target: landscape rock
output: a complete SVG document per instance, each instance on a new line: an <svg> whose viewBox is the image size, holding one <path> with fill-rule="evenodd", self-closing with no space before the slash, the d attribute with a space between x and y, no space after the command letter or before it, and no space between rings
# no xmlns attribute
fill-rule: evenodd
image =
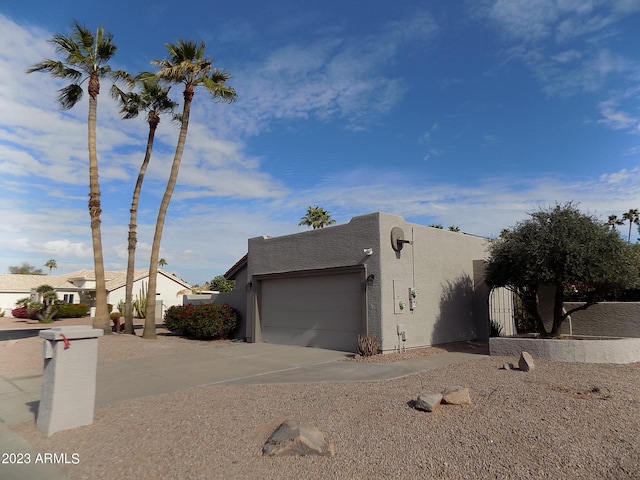
<svg viewBox="0 0 640 480"><path fill-rule="evenodd" d="M433 412L440 404L443 398L442 394L438 393L420 394L414 404L414 407L416 409L428 412Z"/></svg>
<svg viewBox="0 0 640 480"><path fill-rule="evenodd" d="M522 352L518 363L520 371L528 372L534 369L535 367L534 363L533 358L528 352Z"/></svg>
<svg viewBox="0 0 640 480"><path fill-rule="evenodd" d="M263 446L263 455L276 456L336 455L334 445L326 442L324 435L319 429L311 425L295 421L288 420L284 422L272 433Z"/></svg>
<svg viewBox="0 0 640 480"><path fill-rule="evenodd" d="M510 363L504 363L502 367L502 369L506 370L510 370L514 369L514 364Z"/></svg>
<svg viewBox="0 0 640 480"><path fill-rule="evenodd" d="M448 404L456 405L460 405L471 404L470 394L468 388L460 386L452 386L445 389L442 395L442 402Z"/></svg>

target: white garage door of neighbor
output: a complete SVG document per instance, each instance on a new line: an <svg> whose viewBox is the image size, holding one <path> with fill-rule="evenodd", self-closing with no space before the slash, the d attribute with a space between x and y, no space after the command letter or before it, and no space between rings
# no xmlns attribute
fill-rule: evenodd
<svg viewBox="0 0 640 480"><path fill-rule="evenodd" d="M362 307L362 282L360 273L345 273L313 276L291 277L263 280L261 300L261 315L262 341L270 343L317 347L350 352L356 351L357 339L363 328Z"/></svg>

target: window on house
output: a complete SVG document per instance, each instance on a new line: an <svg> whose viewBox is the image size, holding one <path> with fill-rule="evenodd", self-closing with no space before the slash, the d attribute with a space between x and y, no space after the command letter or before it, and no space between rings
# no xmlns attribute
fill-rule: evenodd
<svg viewBox="0 0 640 480"><path fill-rule="evenodd" d="M63 297L64 302L66 303L70 303L70 304L74 303L74 294L64 294Z"/></svg>

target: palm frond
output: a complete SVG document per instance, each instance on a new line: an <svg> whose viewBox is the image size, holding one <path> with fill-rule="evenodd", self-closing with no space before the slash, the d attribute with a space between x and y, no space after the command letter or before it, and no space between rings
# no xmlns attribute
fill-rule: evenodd
<svg viewBox="0 0 640 480"><path fill-rule="evenodd" d="M226 103L233 103L237 98L237 93L232 87L215 82L209 77L205 77L203 80L203 84L207 90L215 100Z"/></svg>
<svg viewBox="0 0 640 480"><path fill-rule="evenodd" d="M47 59L33 66L26 70L26 73L30 73L42 71L50 73L55 78L61 78L68 79L73 82L77 81L83 76L83 72L70 67L59 61Z"/></svg>
<svg viewBox="0 0 640 480"><path fill-rule="evenodd" d="M77 20L73 19L73 30L72 35L75 40L75 43L82 47L84 51L90 54L93 48L95 39L91 31L83 25Z"/></svg>
<svg viewBox="0 0 640 480"><path fill-rule="evenodd" d="M105 40L97 44L96 55L96 62L99 64L110 60L112 56L116 53L117 49L116 45L112 43L112 35L108 34Z"/></svg>
<svg viewBox="0 0 640 480"><path fill-rule="evenodd" d="M117 70L110 73L109 77L115 82L119 82L121 81L125 83L129 88L133 88L135 84L135 77L125 71L121 70Z"/></svg>
<svg viewBox="0 0 640 480"><path fill-rule="evenodd" d="M69 110L79 102L83 95L83 91L80 85L74 83L63 88L59 90L59 94L57 100L63 110Z"/></svg>

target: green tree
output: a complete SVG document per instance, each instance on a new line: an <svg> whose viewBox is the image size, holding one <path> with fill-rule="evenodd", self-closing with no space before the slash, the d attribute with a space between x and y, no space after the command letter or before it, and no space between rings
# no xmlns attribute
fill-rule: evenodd
<svg viewBox="0 0 640 480"><path fill-rule="evenodd" d="M43 271L41 269L37 269L32 265L27 262L23 262L20 266L10 266L8 267L10 274L38 275L43 275Z"/></svg>
<svg viewBox="0 0 640 480"><path fill-rule="evenodd" d="M153 241L150 262L147 301L147 308L143 333L143 338L156 338L155 319L155 308L157 284L157 275L160 247L163 229L167 211L177 180L187 135L190 117L190 110L196 87L203 86L215 100L230 103L236 100L236 91L224 83L231 78L229 73L212 67L212 60L204 56L205 46L203 42L198 43L191 41L178 40L176 44L165 44L169 54L169 59L151 61L160 68L156 74L159 79L170 84L184 84L184 99L180 131L169 178L159 209Z"/></svg>
<svg viewBox="0 0 640 480"><path fill-rule="evenodd" d="M620 219L615 214L613 215L609 215L608 219L605 225L609 227L613 230L615 230L617 226L620 226L624 224L624 221Z"/></svg>
<svg viewBox="0 0 640 480"><path fill-rule="evenodd" d="M217 275L210 283L210 287L212 290L224 293L233 291L237 283L233 280L228 280L222 275Z"/></svg>
<svg viewBox="0 0 640 480"><path fill-rule="evenodd" d="M83 84L86 80L89 97L88 128L89 173L90 190L88 203L90 216L96 284L96 312L92 327L101 329L106 333L111 333L104 270L104 263L101 232L101 208L96 139L96 126L98 95L100 88L100 79L107 77L116 78L123 72L114 72L107 63L115 53L117 48L113 41L112 35L107 33L102 26L96 30L96 35L75 20L70 35L55 34L50 41L55 47L57 53L62 56L63 60L47 59L29 68L26 73L41 72L49 72L53 77L67 80L71 83L59 91L58 102L63 110L69 110L79 102L83 95Z"/></svg>
<svg viewBox="0 0 640 480"><path fill-rule="evenodd" d="M570 202L530 214L530 219L521 222L492 242L486 270L486 282L489 287L508 287L520 297L526 310L534 319L540 331L552 336L559 336L561 325L569 315L578 310L583 310L596 303L601 295L612 290L634 284L638 281L639 261L637 252L606 225L595 218L582 213ZM537 294L539 286L552 285L554 289L553 322L550 331L546 330L540 311ZM588 301L574 309L563 312L565 288L569 286L576 287L588 293Z"/></svg>
<svg viewBox="0 0 640 480"><path fill-rule="evenodd" d="M429 227L443 230L444 228L442 224L430 224Z"/></svg>
<svg viewBox="0 0 640 480"><path fill-rule="evenodd" d="M325 226L334 224L337 222L333 219L332 219L328 211L318 206L309 206L307 212L305 216L301 218L299 225L311 226L313 229L324 228Z"/></svg>
<svg viewBox="0 0 640 480"><path fill-rule="evenodd" d="M177 104L170 99L168 95L171 87L164 87L159 84L158 79L147 74L142 74L134 78L128 79L131 86L138 87L136 91L124 92L117 85L113 85L111 91L112 96L118 100L121 107L120 112L124 119L134 119L142 112L146 112L146 118L149 128L145 154L139 170L132 197L128 238L128 250L127 269L125 289L124 334L135 334L133 323L133 291L135 260L135 254L137 242L137 217L140 194L145 175L152 153L155 136L162 114L171 113Z"/></svg>
<svg viewBox="0 0 640 480"><path fill-rule="evenodd" d="M450 226L449 226L448 230L454 232L460 232L460 228L458 226L452 225Z"/></svg>
<svg viewBox="0 0 640 480"><path fill-rule="evenodd" d="M159 268L163 268L164 266L168 265L168 263L164 258L160 258L158 261L158 264Z"/></svg>
<svg viewBox="0 0 640 480"><path fill-rule="evenodd" d="M49 275L51 275L51 270L55 268L57 268L57 263L55 259L50 259L43 265L48 268L49 268Z"/></svg>
<svg viewBox="0 0 640 480"><path fill-rule="evenodd" d="M640 225L640 211L637 209L631 209L622 215L623 220L628 221L629 225L628 242L631 243L631 232L633 224Z"/></svg>

